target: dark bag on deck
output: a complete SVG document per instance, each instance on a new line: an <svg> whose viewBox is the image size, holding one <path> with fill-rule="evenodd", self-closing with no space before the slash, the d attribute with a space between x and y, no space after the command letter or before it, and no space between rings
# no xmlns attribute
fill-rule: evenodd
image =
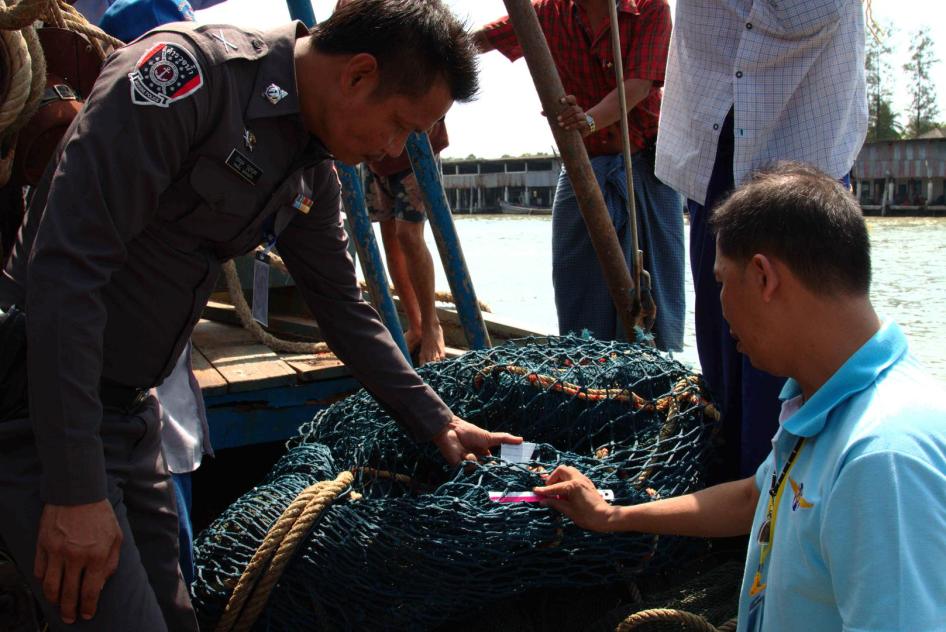
<svg viewBox="0 0 946 632"><path fill-rule="evenodd" d="M26 338L26 318L24 312L13 306L6 313L0 312L0 422L16 418L25 417L28 413Z"/></svg>

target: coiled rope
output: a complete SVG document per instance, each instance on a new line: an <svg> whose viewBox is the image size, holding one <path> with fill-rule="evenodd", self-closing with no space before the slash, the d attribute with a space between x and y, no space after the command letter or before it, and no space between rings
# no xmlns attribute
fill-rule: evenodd
<svg viewBox="0 0 946 632"><path fill-rule="evenodd" d="M88 37L91 44L102 59L106 56L102 44L115 48L121 47L124 43L109 35L97 27L89 23L81 13L64 0L21 0L15 3L0 3L0 30L19 30L30 26L38 20L50 25L78 32Z"/></svg>
<svg viewBox="0 0 946 632"><path fill-rule="evenodd" d="M631 632L643 626L651 626L658 625L665 629L671 629L689 632L734 632L736 628L736 619L728 621L718 628L713 625L702 616L682 610L659 608L654 608L637 612L629 616L616 628L616 632Z"/></svg>
<svg viewBox="0 0 946 632"><path fill-rule="evenodd" d="M264 608L271 592L293 554L324 510L350 486L354 479L352 471L344 471L337 476L335 480L318 482L304 489L275 522L243 572L216 627L216 632L240 632L250 629Z"/></svg>
<svg viewBox="0 0 946 632"><path fill-rule="evenodd" d="M253 318L251 309L246 300L234 261L230 260L223 264L222 268L230 297L233 305L244 328L254 335L258 341L276 351L288 353L309 354L325 353L329 351L328 345L323 342L305 342L291 341L279 338L265 331L259 323Z"/></svg>
<svg viewBox="0 0 946 632"><path fill-rule="evenodd" d="M6 185L11 175L16 134L32 118L39 106L46 82L46 61L36 31L35 22L40 21L49 25L78 32L86 36L90 44L102 60L106 53L102 44L118 48L122 43L91 24L74 8L63 0L22 0L15 2L0 1L0 41L8 84L6 93L0 100L0 148L3 155L0 164L0 186Z"/></svg>

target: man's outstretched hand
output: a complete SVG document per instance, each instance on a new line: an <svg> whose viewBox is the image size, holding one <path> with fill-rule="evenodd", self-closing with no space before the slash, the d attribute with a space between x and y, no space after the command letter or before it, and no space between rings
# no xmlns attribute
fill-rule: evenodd
<svg viewBox="0 0 946 632"><path fill-rule="evenodd" d="M463 460L475 461L480 457L491 456L490 448L502 443L519 444L523 441L522 437L512 435L508 433L492 432L487 431L458 417L454 416L452 420L440 434L433 438L433 442L439 449L447 462L451 465L455 465Z"/></svg>
<svg viewBox="0 0 946 632"><path fill-rule="evenodd" d="M615 516L615 508L608 504L597 491L591 480L571 466L558 466L545 482L545 486L535 487L534 491L545 498L542 504L561 512L574 521L579 527L600 532L607 532L615 530L614 520Z"/></svg>

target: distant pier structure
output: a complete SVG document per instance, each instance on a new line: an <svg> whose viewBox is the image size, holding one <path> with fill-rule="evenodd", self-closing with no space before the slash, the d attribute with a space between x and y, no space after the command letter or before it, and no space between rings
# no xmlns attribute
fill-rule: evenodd
<svg viewBox="0 0 946 632"><path fill-rule="evenodd" d="M914 139L869 142L864 145L855 162L851 177L854 193L867 215L946 215L946 191L943 186L946 179L946 134L940 128Z"/></svg>
<svg viewBox="0 0 946 632"><path fill-rule="evenodd" d="M544 156L490 159L477 158L465 159L444 159L442 163L443 181L447 198L454 213L497 213L501 211L500 202L521 206L547 208L551 206L562 162L558 156Z"/></svg>

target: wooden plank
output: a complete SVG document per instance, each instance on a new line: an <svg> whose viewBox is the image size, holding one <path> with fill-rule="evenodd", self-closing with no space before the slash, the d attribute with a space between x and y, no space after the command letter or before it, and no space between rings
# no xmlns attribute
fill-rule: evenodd
<svg viewBox="0 0 946 632"><path fill-rule="evenodd" d="M284 362L268 347L258 344L234 344L229 346L204 345L199 348L212 365L227 381L229 393L240 392L293 384L297 383L297 372Z"/></svg>
<svg viewBox="0 0 946 632"><path fill-rule="evenodd" d="M230 325L202 319L198 323L192 334L192 340L196 346L202 350L212 348L231 346L239 344L253 344L257 342L253 335L240 325Z"/></svg>
<svg viewBox="0 0 946 632"><path fill-rule="evenodd" d="M199 349L193 347L191 356L193 372L204 395L209 396L226 393L228 389L227 381L223 377L211 364Z"/></svg>
<svg viewBox="0 0 946 632"><path fill-rule="evenodd" d="M350 372L338 358L329 352L324 354L279 354L279 357L296 371L301 382L311 382L348 376Z"/></svg>

